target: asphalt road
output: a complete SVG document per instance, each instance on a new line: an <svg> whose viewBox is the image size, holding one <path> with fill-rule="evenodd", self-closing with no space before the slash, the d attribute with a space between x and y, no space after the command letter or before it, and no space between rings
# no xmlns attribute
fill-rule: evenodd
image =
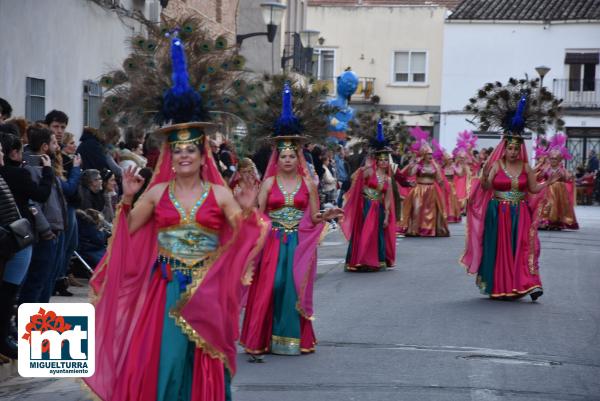
<svg viewBox="0 0 600 401"><path fill-rule="evenodd" d="M344 400L377 401L424 400L457 401L558 400L563 401L600 400L600 207L578 207L577 213L582 229L576 232L542 232L541 274L545 293L535 304L527 298L511 302L490 300L479 294L472 278L456 263L464 245L464 225L451 225L451 238L405 238L397 240L397 269L378 273L344 273L342 267L346 246L338 231L328 235L319 251L319 270L315 293L316 312L315 329L319 343L316 354L297 357L267 356L264 364L247 364L245 354L239 353L238 372L233 383L234 401L297 401ZM59 380L27 379L13 377L0 383L0 399L24 401L53 400L69 401L86 399L76 382L67 379Z"/></svg>

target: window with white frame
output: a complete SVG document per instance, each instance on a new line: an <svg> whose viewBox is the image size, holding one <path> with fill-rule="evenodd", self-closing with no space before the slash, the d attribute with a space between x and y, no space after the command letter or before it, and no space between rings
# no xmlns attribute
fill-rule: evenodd
<svg viewBox="0 0 600 401"><path fill-rule="evenodd" d="M315 49L313 52L313 56L315 61L313 64L313 76L320 80L332 80L334 76L335 58L335 51L332 49Z"/></svg>
<svg viewBox="0 0 600 401"><path fill-rule="evenodd" d="M335 49L314 49L313 54L313 63L312 65L313 69L312 73L315 78L325 84L329 94L335 94L335 83L336 81L334 77L335 65Z"/></svg>
<svg viewBox="0 0 600 401"><path fill-rule="evenodd" d="M600 60L600 54L596 51L594 52L591 51L587 52L566 52L565 63L568 67L569 83L569 92L592 92L596 91L596 70Z"/></svg>
<svg viewBox="0 0 600 401"><path fill-rule="evenodd" d="M419 84L423 84L427 82L427 52L423 51L400 51L394 52L393 65L393 83L404 83L409 84L414 83Z"/></svg>
<svg viewBox="0 0 600 401"><path fill-rule="evenodd" d="M83 118L84 126L87 126L95 128L99 128L100 124L100 110L102 103L102 89L99 83L89 80L83 81Z"/></svg>
<svg viewBox="0 0 600 401"><path fill-rule="evenodd" d="M26 77L26 110L25 112L27 120L34 122L45 118L45 80L36 78Z"/></svg>

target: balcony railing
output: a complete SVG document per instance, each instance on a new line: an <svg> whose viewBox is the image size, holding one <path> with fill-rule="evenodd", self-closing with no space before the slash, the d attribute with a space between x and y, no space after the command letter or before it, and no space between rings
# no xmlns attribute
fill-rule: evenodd
<svg viewBox="0 0 600 401"><path fill-rule="evenodd" d="M352 96L350 100L353 102L371 102L371 97L375 94L374 91L375 78L371 77L359 77L359 83L356 92Z"/></svg>
<svg viewBox="0 0 600 401"><path fill-rule="evenodd" d="M583 79L574 80L572 79L553 79L553 92L556 97L563 99L563 107L573 108L596 109L600 109L600 80L598 79L593 80Z"/></svg>
<svg viewBox="0 0 600 401"><path fill-rule="evenodd" d="M350 100L352 102L370 102L371 98L374 94L374 88L375 78L369 77L359 77L359 81L358 86L356 92L352 96ZM328 96L336 96L336 87L337 77L321 77L316 80L317 84L323 87L327 88Z"/></svg>

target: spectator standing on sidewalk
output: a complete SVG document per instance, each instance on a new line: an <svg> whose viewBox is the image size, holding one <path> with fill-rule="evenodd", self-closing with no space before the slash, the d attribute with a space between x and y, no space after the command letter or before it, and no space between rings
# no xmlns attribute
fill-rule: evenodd
<svg viewBox="0 0 600 401"><path fill-rule="evenodd" d="M60 250L62 250L67 220L66 202L63 194L61 181L60 177L55 177L52 183L50 195L45 202L34 204L38 212L36 216L36 229L39 234L39 241L34 245L31 264L20 295L20 303L27 303L48 302L53 291L55 281L62 267ZM27 168L35 182L40 182L44 174L46 159L56 154L58 147L56 136L47 128L39 123L28 128L29 148L31 152L26 158Z"/></svg>

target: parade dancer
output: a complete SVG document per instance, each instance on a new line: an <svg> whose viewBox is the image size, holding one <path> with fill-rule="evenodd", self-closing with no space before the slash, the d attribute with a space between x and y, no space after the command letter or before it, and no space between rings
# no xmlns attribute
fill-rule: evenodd
<svg viewBox="0 0 600 401"><path fill-rule="evenodd" d="M538 266L540 248L537 231L540 201L544 196L532 197L529 193L538 193L555 181L555 177L542 184L538 183L534 172L528 163L527 153L522 134L526 126L525 113L527 100L524 95L519 101L516 111L510 112L508 116L502 115L497 118L498 124L503 127L504 134L503 138L490 157L482 173L481 181L475 184L468 203L466 250L460 261L470 274L476 274L476 283L482 293L492 298L514 299L529 294L534 301L543 294L542 286Z"/></svg>
<svg viewBox="0 0 600 401"><path fill-rule="evenodd" d="M345 237L349 241L345 267L345 271L375 271L395 266L395 241L396 221L390 162L391 149L383 133L383 125L380 120L377 125L377 135L370 140L371 153L364 165L354 174L352 186L345 198L342 228Z"/></svg>
<svg viewBox="0 0 600 401"><path fill-rule="evenodd" d="M429 134L417 127L410 130L410 134L415 140L411 147L418 157L409 164L409 175L417 175L416 184L404 201L402 209L402 220L400 224L399 233L406 236L445 237L449 236L448 224L443 191L439 184L443 182L441 170L433 158L433 151L428 142Z"/></svg>
<svg viewBox="0 0 600 401"><path fill-rule="evenodd" d="M231 179L230 184L233 194L236 199L241 198L245 199L248 194L254 194L258 195L258 191L261 183L260 176L254 162L249 158L245 157L240 160L237 166L237 170L233 175Z"/></svg>
<svg viewBox="0 0 600 401"><path fill-rule="evenodd" d="M133 198L145 181L132 167L125 171L123 179L123 199L116 216L113 237L105 257L98 266L90 282L96 310L96 369L94 375L84 380L94 396L106 401L133 400L145 401L164 400L224 401L231 398L229 382L236 369L236 344L243 282L249 283L251 272L249 263L258 252L270 226L252 206L252 196L240 200L242 210L219 174L208 144L206 130L216 126L208 122L195 122L207 117L201 97L189 84L181 40L175 35L170 43L173 62L172 87L164 95L162 112L164 119L175 124L159 130L158 134L166 138L153 178L144 195L131 207Z"/></svg>
<svg viewBox="0 0 600 401"><path fill-rule="evenodd" d="M574 206L575 204L575 185L574 178L564 167L563 160L569 160L572 158L566 146L567 136L561 133L558 133L550 139L548 150L547 164L540 169L539 178L544 181L548 180L553 176L557 176L558 180L549 186L546 195L546 203L543 209L539 229L557 230L566 229L577 230L579 227L575 214Z"/></svg>
<svg viewBox="0 0 600 401"><path fill-rule="evenodd" d="M261 355L267 353L283 355L298 355L315 351L316 339L312 326L313 312L313 289L316 273L316 248L325 228L324 221L341 216L341 209L335 208L320 212L317 190L309 174L302 150L302 126L292 109L292 94L289 85L285 83L283 93L283 107L281 115L276 123L272 140L274 147L258 197L259 208L270 216L272 228L265 245L249 291L240 342L251 357L250 362L262 361Z"/></svg>
<svg viewBox="0 0 600 401"><path fill-rule="evenodd" d="M444 204L447 215L448 223L460 223L462 216L461 217L462 212L460 204L457 197L454 182L454 177L456 170L452 157L440 146L439 142L433 139L432 142L434 148L433 157L436 162L441 166L443 183L442 187L444 196Z"/></svg>
<svg viewBox="0 0 600 401"><path fill-rule="evenodd" d="M466 130L459 133L456 146L453 152L455 163L455 173L453 178L456 194L461 208L462 214L466 214L466 205L471 186L474 180L474 171L477 171L473 167L475 163L472 153L478 138L471 132Z"/></svg>

